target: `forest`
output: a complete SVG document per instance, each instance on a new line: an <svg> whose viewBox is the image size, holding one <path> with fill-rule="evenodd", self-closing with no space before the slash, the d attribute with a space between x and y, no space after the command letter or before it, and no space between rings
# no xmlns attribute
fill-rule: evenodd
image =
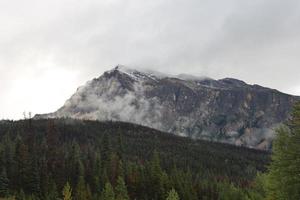
<svg viewBox="0 0 300 200"><path fill-rule="evenodd" d="M274 143L273 153L225 144L199 140L195 140L166 133L142 126L123 122L106 122L68 119L43 119L37 120L29 119L17 121L0 121L0 199L35 200L56 200L60 199L69 200L127 200L131 199L152 200L178 199L187 200L204 200L275 199L297 199L299 192L299 166L299 149L300 105L294 111L293 119L288 125L278 130L278 139ZM288 179L282 184L283 178L278 179L285 171L287 164L293 169L283 176L293 176L293 180ZM280 165L286 158L295 160L296 163L287 163ZM291 187L285 187L286 191L279 189L286 183L291 184ZM282 146L293 146L293 151ZM294 194L293 198L283 196ZM277 166L271 164L277 162ZM280 170L284 171L278 175Z"/></svg>

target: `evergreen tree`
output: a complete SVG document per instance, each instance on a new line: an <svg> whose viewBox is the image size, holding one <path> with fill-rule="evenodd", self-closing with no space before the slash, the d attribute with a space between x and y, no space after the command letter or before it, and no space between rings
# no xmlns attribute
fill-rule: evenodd
<svg viewBox="0 0 300 200"><path fill-rule="evenodd" d="M16 196L16 200L26 200L26 198L25 194L23 190L22 190L19 192L18 193Z"/></svg>
<svg viewBox="0 0 300 200"><path fill-rule="evenodd" d="M160 160L158 152L155 150L153 154L152 160L150 162L150 172L149 176L150 180L149 191L153 199L158 199L163 198L164 194L163 181L162 183L163 177L162 179L163 173L163 172L160 165Z"/></svg>
<svg viewBox="0 0 300 200"><path fill-rule="evenodd" d="M221 182L223 183L218 183L218 188L219 198L217 199L224 200L243 200L247 198L241 189L236 187L232 184L228 182Z"/></svg>
<svg viewBox="0 0 300 200"><path fill-rule="evenodd" d="M55 182L50 178L51 176L48 171L46 158L47 157L43 156L42 157L40 160L41 163L40 168L41 173L40 174L40 192L42 196L42 197L46 198L49 194L53 192L54 186L52 185L55 185L55 192L57 195L57 190Z"/></svg>
<svg viewBox="0 0 300 200"><path fill-rule="evenodd" d="M73 140L71 144L72 145L68 147L71 149L67 150L70 152L67 159L67 166L66 166L68 170L67 172L68 174L68 179L73 186L78 184L79 178L84 172L84 167L81 160L81 150L79 145L77 141Z"/></svg>
<svg viewBox="0 0 300 200"><path fill-rule="evenodd" d="M115 153L111 153L109 160L109 163L106 167L107 172L108 172L110 182L114 187L116 184L119 171L119 158L117 154Z"/></svg>
<svg viewBox="0 0 300 200"><path fill-rule="evenodd" d="M109 133L105 133L102 139L102 147L101 151L102 153L101 158L102 156L102 161L104 162L104 166L108 164L111 154L112 150L112 147L109 135L107 134Z"/></svg>
<svg viewBox="0 0 300 200"><path fill-rule="evenodd" d="M15 159L16 165L16 181L15 185L19 190L24 189L23 187L27 185L27 181L29 180L30 166L30 161L29 157L28 146L23 142L22 138L18 136L17 138L16 147Z"/></svg>
<svg viewBox="0 0 300 200"><path fill-rule="evenodd" d="M122 176L119 176L117 182L117 184L115 188L116 198L116 200L129 200L129 198L127 190L126 185Z"/></svg>
<svg viewBox="0 0 300 200"><path fill-rule="evenodd" d="M7 174L5 169L3 169L0 176L0 197L7 197L9 193L9 179L7 178Z"/></svg>
<svg viewBox="0 0 300 200"><path fill-rule="evenodd" d="M68 182L67 182L63 189L63 193L62 191L63 196L63 200L72 200L72 190Z"/></svg>
<svg viewBox="0 0 300 200"><path fill-rule="evenodd" d="M40 178L39 169L37 163L36 153L34 151L33 153L33 158L31 160L30 167L30 171L28 172L28 176L26 181L26 185L27 191L31 194L35 194L33 195L39 196L40 194Z"/></svg>
<svg viewBox="0 0 300 200"><path fill-rule="evenodd" d="M189 172L184 172L181 170L176 169L178 168L174 168L172 174L170 178L174 188L178 193L180 197L180 198L185 199L193 200L197 199L197 195L195 191L194 192L192 177L191 173L188 171Z"/></svg>
<svg viewBox="0 0 300 200"><path fill-rule="evenodd" d="M123 138L122 133L122 131L119 127L118 132L118 147L117 151L118 157L121 159L119 160L123 160L124 148Z"/></svg>
<svg viewBox="0 0 300 200"><path fill-rule="evenodd" d="M179 200L179 196L175 189L171 189L173 190L170 190L166 199L167 200Z"/></svg>
<svg viewBox="0 0 300 200"><path fill-rule="evenodd" d="M87 193L84 177L82 176L80 176L79 179L76 189L76 200L87 200Z"/></svg>
<svg viewBox="0 0 300 200"><path fill-rule="evenodd" d="M48 185L49 188L46 189L48 190L46 195L44 195L44 198L47 198L47 200L55 200L59 199L58 197L59 195L57 189L57 187L54 181L51 179Z"/></svg>
<svg viewBox="0 0 300 200"><path fill-rule="evenodd" d="M105 200L115 200L115 194L113 190L112 186L108 181L105 185L105 189L104 187L102 194L102 199Z"/></svg>
<svg viewBox="0 0 300 200"><path fill-rule="evenodd" d="M14 151L15 145L12 141L10 137L10 135L9 133L5 135L4 138L3 143L4 141L4 164L7 174L8 179L15 179L14 168ZM10 189L15 189L12 183L14 183L15 182L10 182L9 187L10 185Z"/></svg>
<svg viewBox="0 0 300 200"><path fill-rule="evenodd" d="M265 188L266 184L266 175L264 174L258 173L255 179L253 188L250 188L252 189L248 191L248 198L252 200L264 200L266 196L266 192Z"/></svg>
<svg viewBox="0 0 300 200"><path fill-rule="evenodd" d="M93 173L91 174L93 175L92 180L91 188L93 192L94 192L98 195L101 194L101 190L102 184L101 186L102 172L102 166L100 153L97 152L100 152L98 149L95 155L95 158L93 163L92 170ZM104 185L103 186L104 188Z"/></svg>
<svg viewBox="0 0 300 200"><path fill-rule="evenodd" d="M300 199L300 102L295 104L290 122L288 123L288 127L282 127L277 130L277 136L273 144L273 149L272 160L267 177L267 195L269 199Z"/></svg>
<svg viewBox="0 0 300 200"><path fill-rule="evenodd" d="M86 186L86 200L92 200L93 196L89 185L88 183Z"/></svg>

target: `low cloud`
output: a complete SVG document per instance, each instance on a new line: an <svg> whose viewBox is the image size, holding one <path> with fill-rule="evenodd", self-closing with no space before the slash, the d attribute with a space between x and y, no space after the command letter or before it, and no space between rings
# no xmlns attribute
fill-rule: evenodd
<svg viewBox="0 0 300 200"><path fill-rule="evenodd" d="M144 93L143 87L136 82L133 86L133 91L129 91L123 88L117 80L113 79L99 81L91 81L84 86L78 89L77 93L72 96L58 112L48 116L53 117L69 117L82 119L107 120L131 122L159 129L162 129L161 118L162 120L162 107L155 98L150 99L146 99ZM106 79L103 76L102 79Z"/></svg>

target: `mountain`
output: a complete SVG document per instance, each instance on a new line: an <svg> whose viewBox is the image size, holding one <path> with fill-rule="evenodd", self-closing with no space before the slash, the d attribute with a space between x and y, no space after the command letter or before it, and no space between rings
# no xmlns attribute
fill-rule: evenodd
<svg viewBox="0 0 300 200"><path fill-rule="evenodd" d="M88 82L83 86L77 89L76 93L59 109L53 113L35 116L35 118L53 118L68 117L80 119L124 121L148 126L159 130L193 138L222 142L261 149L269 149L274 135L274 129L288 119L292 106L300 98L257 85L250 85L240 80L229 78L217 80L206 77L199 77L183 74L176 76L172 76L150 71L140 71L122 66L118 66L113 69L104 73L103 75Z"/></svg>

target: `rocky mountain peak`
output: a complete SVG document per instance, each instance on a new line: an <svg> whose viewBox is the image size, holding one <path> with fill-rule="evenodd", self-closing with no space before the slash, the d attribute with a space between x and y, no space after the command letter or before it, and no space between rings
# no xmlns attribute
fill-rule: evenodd
<svg viewBox="0 0 300 200"><path fill-rule="evenodd" d="M54 113L35 116L39 118L60 117L67 117L83 119L123 121L140 124L179 135L210 140L263 149L269 149L274 135L274 129L289 117L289 113L293 105L299 98L256 85L250 85L240 80L229 78L217 80L205 77L198 77L187 75L168 75L151 71L133 69L119 65L98 78L94 79L78 89L76 93L59 109Z"/></svg>

